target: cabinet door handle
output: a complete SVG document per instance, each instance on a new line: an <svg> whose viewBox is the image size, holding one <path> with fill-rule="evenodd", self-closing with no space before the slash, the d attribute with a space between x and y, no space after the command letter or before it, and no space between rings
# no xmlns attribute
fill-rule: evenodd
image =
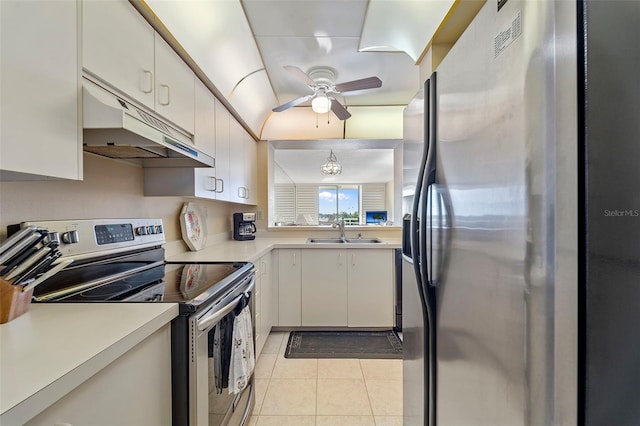
<svg viewBox="0 0 640 426"><path fill-rule="evenodd" d="M295 251L292 255L293 266L297 265L296 255Z"/></svg>
<svg viewBox="0 0 640 426"><path fill-rule="evenodd" d="M222 179L217 179L216 177L216 181L215 192L219 193L223 193L224 191L224 180ZM218 182L222 183L221 184L221 188L222 189L218 190Z"/></svg>
<svg viewBox="0 0 640 426"><path fill-rule="evenodd" d="M143 74L142 75L143 77L141 86L141 90L145 93L147 94L152 92L153 88L153 75L151 71L149 70L143 70Z"/></svg>
<svg viewBox="0 0 640 426"><path fill-rule="evenodd" d="M238 191L238 195L239 197L244 199L248 199L248 189L245 187L239 187Z"/></svg>
<svg viewBox="0 0 640 426"><path fill-rule="evenodd" d="M206 179L205 186L205 190L210 191L216 192L217 182L216 178L212 176L207 176Z"/></svg>
<svg viewBox="0 0 640 426"><path fill-rule="evenodd" d="M352 266L355 266L356 262L355 261L355 253L352 253Z"/></svg>
<svg viewBox="0 0 640 426"><path fill-rule="evenodd" d="M159 102L160 104L164 106L168 106L170 103L170 88L169 86L165 84L161 84L160 87L166 90L163 91L166 93L166 101L164 102L163 103L161 99Z"/></svg>
<svg viewBox="0 0 640 426"><path fill-rule="evenodd" d="M339 253L338 260L338 264L341 265L343 264L342 259L342 253Z"/></svg>

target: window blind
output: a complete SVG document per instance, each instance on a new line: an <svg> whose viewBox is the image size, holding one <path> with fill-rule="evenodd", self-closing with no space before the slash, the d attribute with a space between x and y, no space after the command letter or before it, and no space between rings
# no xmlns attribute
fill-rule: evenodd
<svg viewBox="0 0 640 426"><path fill-rule="evenodd" d="M317 225L318 223L319 202L318 193L318 185L296 185L296 199L295 203L296 207L296 224L302 224Z"/></svg>
<svg viewBox="0 0 640 426"><path fill-rule="evenodd" d="M296 208L295 204L296 194L295 185L291 184L278 184L274 185L275 207L275 222L280 222L291 223L295 222L296 216Z"/></svg>
<svg viewBox="0 0 640 426"><path fill-rule="evenodd" d="M386 184L381 183L379 184L363 184L361 187L361 200L360 223L365 223L365 216L367 211L375 211L386 210Z"/></svg>

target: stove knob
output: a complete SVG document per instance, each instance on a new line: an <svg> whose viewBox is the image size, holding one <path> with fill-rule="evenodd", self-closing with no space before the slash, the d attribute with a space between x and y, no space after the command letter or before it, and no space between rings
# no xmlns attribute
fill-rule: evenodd
<svg viewBox="0 0 640 426"><path fill-rule="evenodd" d="M139 235L147 235L147 228L143 226L141 226L136 228L136 234Z"/></svg>
<svg viewBox="0 0 640 426"><path fill-rule="evenodd" d="M61 242L60 235L58 232L50 232L49 231L48 236L49 241L53 242L57 245L60 245Z"/></svg>
<svg viewBox="0 0 640 426"><path fill-rule="evenodd" d="M63 243L68 244L74 244L79 242L79 239L77 230L74 230L66 232L63 233L61 238Z"/></svg>
<svg viewBox="0 0 640 426"><path fill-rule="evenodd" d="M155 226L156 234L162 234L163 232L163 227L161 225L157 225Z"/></svg>
<svg viewBox="0 0 640 426"><path fill-rule="evenodd" d="M155 234L156 232L155 227L153 226L147 226L147 233L150 234Z"/></svg>

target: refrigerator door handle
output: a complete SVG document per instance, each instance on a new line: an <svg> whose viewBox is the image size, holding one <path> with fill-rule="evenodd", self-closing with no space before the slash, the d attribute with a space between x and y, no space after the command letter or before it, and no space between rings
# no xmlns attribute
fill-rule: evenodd
<svg viewBox="0 0 640 426"><path fill-rule="evenodd" d="M446 269L451 237L451 216L450 201L444 188L439 185L431 185L430 192L429 229L427 233L429 237L428 257L428 270L429 278L428 282L431 287L437 287L443 283L443 273Z"/></svg>
<svg viewBox="0 0 640 426"><path fill-rule="evenodd" d="M424 205L424 224L423 235L420 240L424 247L423 256L424 263L423 268L423 275L426 279L425 285L429 285L435 287L434 268L434 246L436 242L436 238L437 226L434 226L434 221L438 220L437 214L438 196L437 185L431 181L427 187Z"/></svg>
<svg viewBox="0 0 640 426"><path fill-rule="evenodd" d="M433 188L436 183L436 162L437 146L436 142L437 132L437 103L436 80L436 73L434 72L430 78L430 83L432 87L427 98L429 115L426 136L429 141L429 151L425 162L424 177L425 199L423 205L423 218L424 226L422 230L421 242L423 245L422 258L424 262L422 272L425 279L425 286L433 283L430 274L433 270L433 211L434 193Z"/></svg>
<svg viewBox="0 0 640 426"><path fill-rule="evenodd" d="M410 227L410 243L411 251L417 283L421 289L426 283L426 278L423 274L421 266L423 257L422 231L425 217L418 214L421 207L425 189L424 182L424 176L429 150L429 121L426 119L425 125L423 157L421 162L416 184L416 188L412 207ZM429 103L430 83L428 79L424 85L425 108L428 112Z"/></svg>

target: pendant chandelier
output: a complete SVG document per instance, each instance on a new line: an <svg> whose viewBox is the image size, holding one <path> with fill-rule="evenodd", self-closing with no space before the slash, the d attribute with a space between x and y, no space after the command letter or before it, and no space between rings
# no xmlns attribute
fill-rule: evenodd
<svg viewBox="0 0 640 426"><path fill-rule="evenodd" d="M337 159L335 155L332 150L328 158L328 162L322 165L321 168L322 173L326 175L337 175L341 174L342 170L342 166L338 163L337 164Z"/></svg>

